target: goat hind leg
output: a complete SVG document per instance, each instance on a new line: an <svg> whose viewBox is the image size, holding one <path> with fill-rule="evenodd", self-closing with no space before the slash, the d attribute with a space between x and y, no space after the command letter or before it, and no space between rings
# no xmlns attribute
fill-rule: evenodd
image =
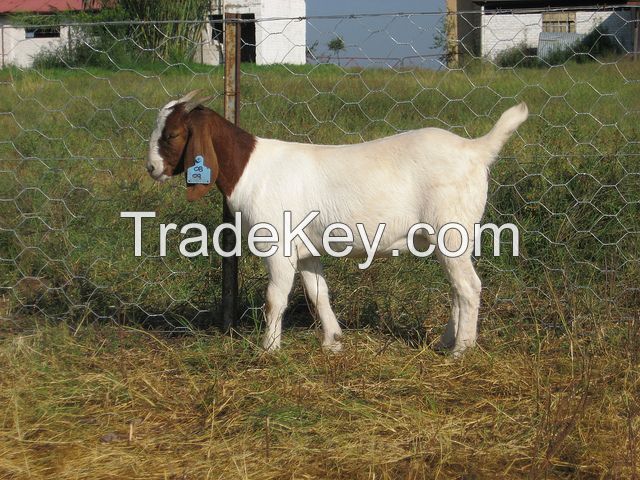
<svg viewBox="0 0 640 480"><path fill-rule="evenodd" d="M481 282L475 271L469 253L462 256L455 258L441 257L440 260L446 271L454 291L454 296L457 300L454 305L450 322L454 319L455 306L457 302L457 314L458 318L453 345L453 355L459 355L468 348L475 346L477 335L477 326L481 287ZM452 327L448 326L446 335Z"/></svg>
<svg viewBox="0 0 640 480"><path fill-rule="evenodd" d="M328 288L323 273L321 264L319 258L307 258L299 262L299 267L304 286L308 296L314 306L322 324L323 334L322 347L333 352L338 352L342 350L342 345L339 340L342 335L342 332L335 315L331 307L330 302Z"/></svg>

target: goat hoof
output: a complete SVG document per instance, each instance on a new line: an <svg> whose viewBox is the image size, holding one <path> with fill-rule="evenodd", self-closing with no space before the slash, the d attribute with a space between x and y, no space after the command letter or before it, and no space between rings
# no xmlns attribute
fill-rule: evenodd
<svg viewBox="0 0 640 480"><path fill-rule="evenodd" d="M279 342L273 341L265 341L262 346L265 351L270 353L273 352L277 351L281 348Z"/></svg>
<svg viewBox="0 0 640 480"><path fill-rule="evenodd" d="M445 349L451 349L453 348L455 343L455 339L447 339L441 338L438 342L437 344L440 348Z"/></svg>
<svg viewBox="0 0 640 480"><path fill-rule="evenodd" d="M324 343L322 346L325 351L336 354L341 352L343 349L342 343L341 342L333 341L335 342L328 343Z"/></svg>
<svg viewBox="0 0 640 480"><path fill-rule="evenodd" d="M462 357L465 352L475 346L475 343L471 344L466 344L455 346L451 352L453 357L457 359Z"/></svg>
<svg viewBox="0 0 640 480"><path fill-rule="evenodd" d="M453 358L455 359L459 359L463 356L465 349L454 349L451 353Z"/></svg>
<svg viewBox="0 0 640 480"><path fill-rule="evenodd" d="M451 340L441 337L435 344L433 347L435 351L440 352L448 352L454 347L455 339Z"/></svg>

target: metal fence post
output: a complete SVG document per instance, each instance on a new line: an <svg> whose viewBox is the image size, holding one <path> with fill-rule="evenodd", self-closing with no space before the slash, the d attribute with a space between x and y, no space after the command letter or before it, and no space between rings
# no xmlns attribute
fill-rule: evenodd
<svg viewBox="0 0 640 480"><path fill-rule="evenodd" d="M1 26L0 26L1 46L2 64L1 64L3 69L5 66L5 43L4 39L5 35L4 36L5 26L3 25Z"/></svg>
<svg viewBox="0 0 640 480"><path fill-rule="evenodd" d="M227 120L238 126L239 120L239 88L240 66L240 25L234 20L241 18L239 14L225 12L224 31L224 67L225 71L224 82L224 115ZM230 332L236 323L238 310L238 260L236 256L222 258L222 317L224 330ZM223 250L228 251L233 249L234 238L229 230L225 229L222 239ZM234 219L229 209L225 198L223 205L223 222L233 222Z"/></svg>

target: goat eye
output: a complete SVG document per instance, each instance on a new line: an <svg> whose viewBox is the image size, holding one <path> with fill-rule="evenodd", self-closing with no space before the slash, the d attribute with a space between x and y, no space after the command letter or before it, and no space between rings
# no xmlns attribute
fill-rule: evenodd
<svg viewBox="0 0 640 480"><path fill-rule="evenodd" d="M163 136L164 140L170 140L177 137L178 135L178 133L168 133Z"/></svg>

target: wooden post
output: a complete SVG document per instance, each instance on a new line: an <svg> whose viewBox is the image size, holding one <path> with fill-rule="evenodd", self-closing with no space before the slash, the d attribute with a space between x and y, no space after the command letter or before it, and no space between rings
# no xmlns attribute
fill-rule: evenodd
<svg viewBox="0 0 640 480"><path fill-rule="evenodd" d="M4 33L5 27L3 24L1 27L0 25L1 44L2 64L2 68L6 67L5 66L5 48Z"/></svg>
<svg viewBox="0 0 640 480"><path fill-rule="evenodd" d="M234 20L241 18L239 14L225 12L224 11L224 115L227 120L237 125L239 124L239 109L240 47L240 24ZM236 323L238 316L238 260L236 256L222 258L222 300L221 304L223 328L226 332L231 332ZM234 244L234 237L229 230L225 229L222 236L222 246L225 251L232 251ZM234 219L225 199L223 206L223 222L233 223Z"/></svg>
<svg viewBox="0 0 640 480"><path fill-rule="evenodd" d="M448 68L456 68L459 64L458 29L459 16L458 9L458 0L447 0L446 5L446 11L443 24L445 41L445 53L449 61L447 65Z"/></svg>
<svg viewBox="0 0 640 480"><path fill-rule="evenodd" d="M640 45L639 46L640 40L640 5L636 5L638 6L633 7L634 13L634 26L633 31L634 29L633 50L633 59L635 62L638 58Z"/></svg>

